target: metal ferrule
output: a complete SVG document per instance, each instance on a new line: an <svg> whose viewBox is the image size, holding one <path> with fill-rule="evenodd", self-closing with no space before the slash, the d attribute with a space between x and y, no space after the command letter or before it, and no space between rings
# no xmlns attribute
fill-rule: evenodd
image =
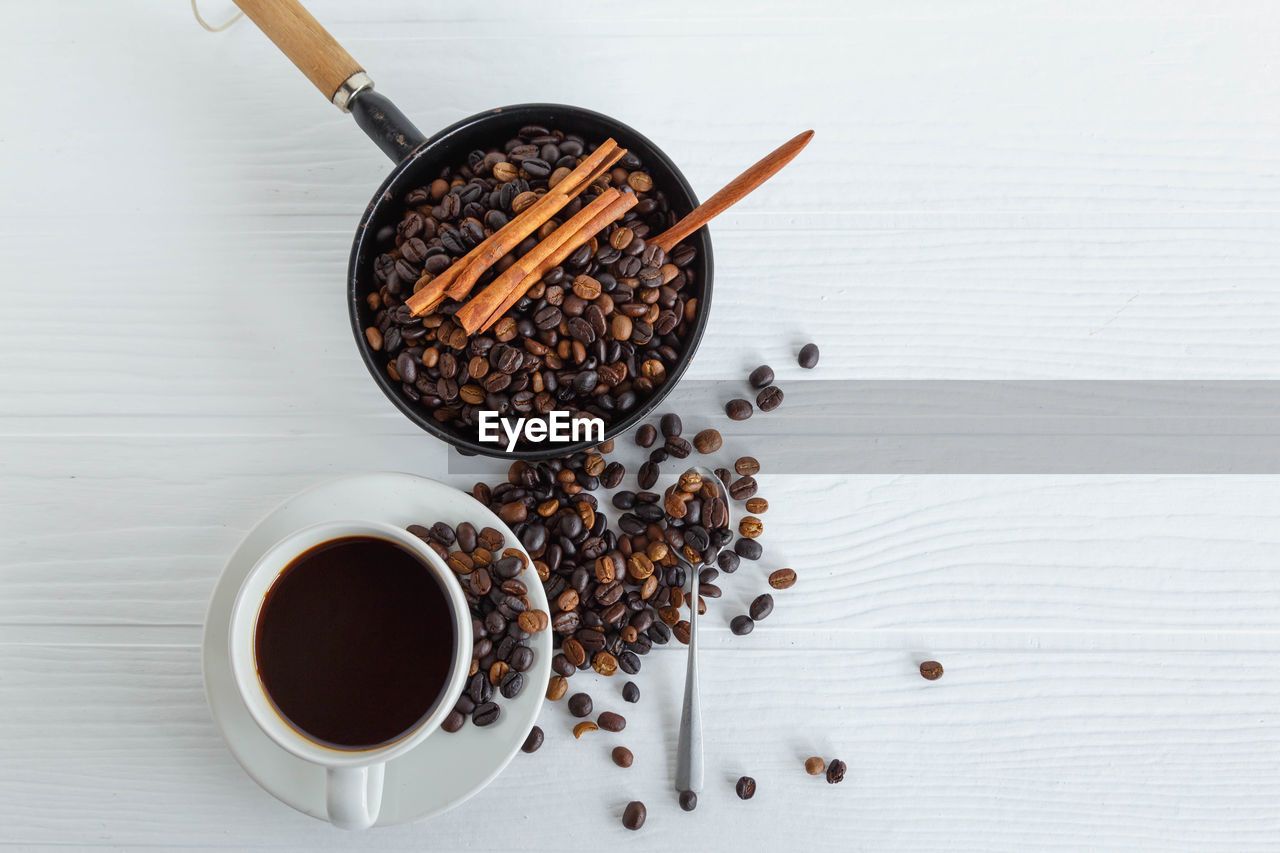
<svg viewBox="0 0 1280 853"><path fill-rule="evenodd" d="M372 79L363 71L358 71L345 80L332 96L332 103L344 112L349 112L349 106L352 99L355 95L363 91L375 87Z"/></svg>

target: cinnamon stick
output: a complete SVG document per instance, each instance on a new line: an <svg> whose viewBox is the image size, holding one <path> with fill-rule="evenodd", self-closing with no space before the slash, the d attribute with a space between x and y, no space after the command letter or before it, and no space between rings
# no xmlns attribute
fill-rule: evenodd
<svg viewBox="0 0 1280 853"><path fill-rule="evenodd" d="M467 295L480 275L556 214L626 153L611 137L583 159L568 176L534 203L413 294L406 302L414 316L418 316L433 310L447 297L461 299Z"/></svg>
<svg viewBox="0 0 1280 853"><path fill-rule="evenodd" d="M489 329L549 271L562 263L575 251L590 240L611 223L618 219L640 200L633 193L621 193L602 210L571 234L542 260L515 285L504 299L488 314L479 327L481 331ZM468 327L468 334L472 333Z"/></svg>
<svg viewBox="0 0 1280 853"><path fill-rule="evenodd" d="M535 270L537 266L584 226L622 195L616 188L608 188L502 273L454 314L454 318L470 335L524 278Z"/></svg>

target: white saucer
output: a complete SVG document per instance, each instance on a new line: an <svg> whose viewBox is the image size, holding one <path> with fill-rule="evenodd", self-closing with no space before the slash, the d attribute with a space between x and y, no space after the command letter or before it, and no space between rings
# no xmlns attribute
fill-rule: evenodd
<svg viewBox="0 0 1280 853"><path fill-rule="evenodd" d="M405 474L381 473L348 477L322 484L285 501L251 530L230 559L214 590L205 622L202 657L206 696L214 719L235 758L258 784L283 802L315 818L326 819L325 771L288 753L269 739L254 723L234 686L228 655L228 632L231 608L244 577L264 551L293 531L318 522L347 519L381 521L402 526L443 521L454 526L468 520L478 527L491 526L507 536L506 546L524 549L502 520L467 494L437 481ZM415 749L387 765L379 826L393 825L437 815L465 801L495 778L519 750L540 711L550 676L551 636L548 630L533 636L534 665L526 673L525 688L515 700L500 700L501 719L483 730L469 722L456 734L437 730ZM531 567L522 576L534 607L548 611L544 590Z"/></svg>

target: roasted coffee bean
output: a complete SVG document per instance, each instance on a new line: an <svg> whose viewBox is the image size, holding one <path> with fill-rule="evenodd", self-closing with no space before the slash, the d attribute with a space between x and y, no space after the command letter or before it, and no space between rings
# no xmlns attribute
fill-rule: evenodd
<svg viewBox="0 0 1280 853"><path fill-rule="evenodd" d="M742 776L737 781L735 787L735 791L740 800L749 800L756 794L756 782L752 777L746 776Z"/></svg>
<svg viewBox="0 0 1280 853"><path fill-rule="evenodd" d="M635 434L635 443L642 448L649 448L654 444L657 438L657 430L650 424L643 424L637 430Z"/></svg>
<svg viewBox="0 0 1280 853"><path fill-rule="evenodd" d="M499 690L503 697L507 699L513 699L517 697L523 688L524 684L524 677L522 673L517 671L509 671L502 679Z"/></svg>
<svg viewBox="0 0 1280 853"><path fill-rule="evenodd" d="M683 811L690 812L696 809L697 803L697 796L695 792L688 790L680 791L679 798L679 805Z"/></svg>
<svg viewBox="0 0 1280 853"><path fill-rule="evenodd" d="M781 389L774 385L770 385L759 392L756 399L756 406L763 412L769 412L774 410L780 406L783 401L784 395Z"/></svg>
<svg viewBox="0 0 1280 853"><path fill-rule="evenodd" d="M542 729L535 725L531 729L521 748L522 752L529 754L536 752L542 745L544 741L544 733Z"/></svg>
<svg viewBox="0 0 1280 853"><path fill-rule="evenodd" d="M748 377L750 385L754 388L761 389L771 384L774 380L774 371L767 365L761 365L752 371Z"/></svg>
<svg viewBox="0 0 1280 853"><path fill-rule="evenodd" d="M798 357L798 362L801 367L807 369L812 369L817 365L819 358L819 351L817 345L813 343L807 343L800 351Z"/></svg>
<svg viewBox="0 0 1280 853"><path fill-rule="evenodd" d="M572 729L575 739L580 739L582 735L592 731L597 731L599 727L594 721L583 721L576 724Z"/></svg>
<svg viewBox="0 0 1280 853"><path fill-rule="evenodd" d="M662 416L660 420L660 428L663 436L668 437L680 436L682 433L682 423L681 419L677 414L671 413L667 413Z"/></svg>
<svg viewBox="0 0 1280 853"><path fill-rule="evenodd" d="M738 615L733 618L730 623L730 628L732 633L739 636L743 636L752 632L754 628L754 622L750 616L746 615Z"/></svg>
<svg viewBox="0 0 1280 853"><path fill-rule="evenodd" d="M942 665L936 661L925 661L920 664L919 669L921 676L928 680L937 680L942 676L944 671Z"/></svg>
<svg viewBox="0 0 1280 853"><path fill-rule="evenodd" d="M735 551L723 550L717 555L717 564L722 572L731 574L739 568L741 559Z"/></svg>
<svg viewBox="0 0 1280 853"><path fill-rule="evenodd" d="M638 483L641 489L650 489L656 484L659 474L659 470L658 465L651 461L641 464L638 475Z"/></svg>
<svg viewBox="0 0 1280 853"><path fill-rule="evenodd" d="M623 686L622 695L625 701L629 703L635 703L639 701L639 689L634 682L629 681Z"/></svg>
<svg viewBox="0 0 1280 853"><path fill-rule="evenodd" d="M763 524L761 520L753 516L745 516L740 520L738 528L740 534L744 537L751 539L759 538L763 531Z"/></svg>
<svg viewBox="0 0 1280 853"><path fill-rule="evenodd" d="M740 398L736 398L729 401L725 406L726 415L731 419L740 421L750 418L753 412L753 407L749 401Z"/></svg>
<svg viewBox="0 0 1280 853"><path fill-rule="evenodd" d="M700 454L708 454L716 452L721 448L723 440L721 435L716 429L704 429L696 434L693 444Z"/></svg>
<svg viewBox="0 0 1280 853"><path fill-rule="evenodd" d="M688 440L680 436L672 436L667 439L664 445L664 449L673 457L679 459L687 458L692 453L692 446Z"/></svg>
<svg viewBox="0 0 1280 853"><path fill-rule="evenodd" d="M592 713L593 705L591 698L587 693L578 692L569 697L567 705L569 711L574 717L583 718L588 716Z"/></svg>
<svg viewBox="0 0 1280 853"><path fill-rule="evenodd" d="M553 675L549 681L546 696L549 701L557 701L563 697L567 691L567 681L565 677L560 675Z"/></svg>
<svg viewBox="0 0 1280 853"><path fill-rule="evenodd" d="M755 514L764 514L768 509L768 500L758 496L748 499L745 504L745 507L748 512Z"/></svg>
<svg viewBox="0 0 1280 853"><path fill-rule="evenodd" d="M472 720L475 725L481 727L486 727L496 722L501 715L501 710L500 706L493 702L487 702L482 704L478 704L472 715Z"/></svg>
<svg viewBox="0 0 1280 853"><path fill-rule="evenodd" d="M756 480L749 475L741 477L730 484L727 490L731 498L738 501L745 501L756 494L758 487Z"/></svg>
<svg viewBox="0 0 1280 853"><path fill-rule="evenodd" d="M752 619L756 621L762 620L769 616L773 611L774 603L772 596L766 593L759 596L753 600L749 608L749 612Z"/></svg>
<svg viewBox="0 0 1280 853"><path fill-rule="evenodd" d="M643 827L647 816L647 812L643 803L639 801L632 801L627 804L624 810L622 818L622 823L625 828L633 831L638 830Z"/></svg>
<svg viewBox="0 0 1280 853"><path fill-rule="evenodd" d="M829 784L836 784L842 782L845 777L847 767L845 762L839 759L833 759L828 764L826 770L826 779Z"/></svg>
<svg viewBox="0 0 1280 853"><path fill-rule="evenodd" d="M465 723L465 718L464 714L454 709L446 716L445 720L441 722L441 727L445 732L452 733L459 731Z"/></svg>
<svg viewBox="0 0 1280 853"><path fill-rule="evenodd" d="M804 764L807 773L813 776L822 775L826 769L826 763L824 759L818 756L814 756L807 759Z"/></svg>
<svg viewBox="0 0 1280 853"><path fill-rule="evenodd" d="M599 727L605 731L614 732L620 732L626 727L626 720L622 715L612 712L604 712L599 715L597 720Z"/></svg>
<svg viewBox="0 0 1280 853"><path fill-rule="evenodd" d="M618 746L613 748L611 755L613 761L615 765L621 768L628 768L632 766L634 759L632 752L624 746Z"/></svg>
<svg viewBox="0 0 1280 853"><path fill-rule="evenodd" d="M601 675L606 676L613 676L617 671L618 667L618 663L615 656L606 651L601 651L596 653L592 659L592 668Z"/></svg>
<svg viewBox="0 0 1280 853"><path fill-rule="evenodd" d="M761 545L755 540L742 538L737 540L734 545L734 550L741 558L751 560L758 560L762 556L763 550Z"/></svg>
<svg viewBox="0 0 1280 853"><path fill-rule="evenodd" d="M754 457L748 456L744 456L737 459L735 462L734 468L737 473L744 476L752 476L760 472L761 468L759 461Z"/></svg>
<svg viewBox="0 0 1280 853"><path fill-rule="evenodd" d="M768 581L769 585L774 588L779 590L791 588L796 583L796 572L789 568L784 568L777 570L770 574Z"/></svg>

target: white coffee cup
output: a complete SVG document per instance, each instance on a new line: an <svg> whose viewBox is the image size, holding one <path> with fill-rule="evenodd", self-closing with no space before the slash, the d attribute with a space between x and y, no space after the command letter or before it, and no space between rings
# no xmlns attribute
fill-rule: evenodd
<svg viewBox="0 0 1280 853"><path fill-rule="evenodd" d="M381 804L385 763L416 747L435 730L455 706L467 678L472 654L472 626L470 612L460 584L441 558L424 541L400 528L379 522L347 521L322 523L296 531L266 551L243 582L232 611L229 640L232 671L239 692L255 722L269 738L294 755L327 769L327 809L329 822L343 829L365 829L376 823ZM454 632L454 651L446 684L432 708L420 722L392 743L366 749L340 749L314 741L285 721L276 709L258 675L254 649L257 623L265 597L280 574L301 554L330 540L355 536L369 536L389 541L418 557L445 590Z"/></svg>

